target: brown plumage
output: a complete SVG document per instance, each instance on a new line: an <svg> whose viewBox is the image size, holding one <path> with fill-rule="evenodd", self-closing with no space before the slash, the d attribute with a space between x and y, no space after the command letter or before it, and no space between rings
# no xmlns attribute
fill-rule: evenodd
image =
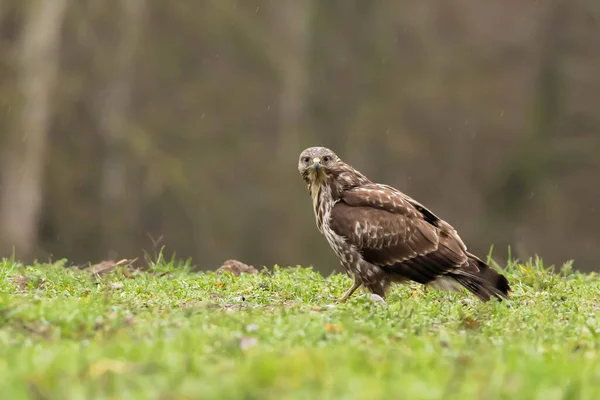
<svg viewBox="0 0 600 400"><path fill-rule="evenodd" d="M340 301L346 301L362 284L373 293L383 297L390 283L410 280L448 290L463 286L483 301L488 301L492 297L507 298L510 287L507 279L469 252L454 228L416 201L393 187L374 183L362 174L344 162L332 151L323 147L311 147L301 152L298 169L308 187L312 199L317 226L335 252L346 272L354 276L354 284L344 295Z"/></svg>

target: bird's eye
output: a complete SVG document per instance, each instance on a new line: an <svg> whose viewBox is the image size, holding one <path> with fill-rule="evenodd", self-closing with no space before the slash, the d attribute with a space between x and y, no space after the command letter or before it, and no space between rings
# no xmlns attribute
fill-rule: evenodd
<svg viewBox="0 0 600 400"><path fill-rule="evenodd" d="M310 162L310 158L308 157L303 157L302 159L302 163L303 162L306 164Z"/></svg>
<svg viewBox="0 0 600 400"><path fill-rule="evenodd" d="M331 157L329 156L324 156L323 159L324 162L329 162L331 159Z"/></svg>

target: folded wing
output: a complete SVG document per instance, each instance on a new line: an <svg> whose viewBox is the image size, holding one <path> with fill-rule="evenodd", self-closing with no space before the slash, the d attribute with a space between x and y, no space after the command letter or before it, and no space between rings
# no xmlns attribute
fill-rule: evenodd
<svg viewBox="0 0 600 400"><path fill-rule="evenodd" d="M343 237L360 251L366 261L380 267L390 274L409 279L422 283L428 283L459 268L468 261L468 255L464 244L454 229L417 202L392 187L375 184L368 184L345 192L341 200L332 209L330 225L334 232Z"/></svg>

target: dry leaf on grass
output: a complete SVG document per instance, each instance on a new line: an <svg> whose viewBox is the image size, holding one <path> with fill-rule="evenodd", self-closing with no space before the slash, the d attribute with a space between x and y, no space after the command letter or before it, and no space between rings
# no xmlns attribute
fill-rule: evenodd
<svg viewBox="0 0 600 400"><path fill-rule="evenodd" d="M258 344L258 340L256 338L252 337L242 337L240 340L240 347L242 350L246 350L257 345Z"/></svg>
<svg viewBox="0 0 600 400"><path fill-rule="evenodd" d="M137 258L133 259L123 259L119 261L108 260L102 261L89 267L83 270L91 273L95 275L100 275L112 272L116 268L120 266L125 267L131 267L134 262L137 261Z"/></svg>
<svg viewBox="0 0 600 400"><path fill-rule="evenodd" d="M464 326L469 329L475 329L479 327L480 325L481 324L477 321L469 317L465 317L462 322L463 322Z"/></svg>
<svg viewBox="0 0 600 400"><path fill-rule="evenodd" d="M236 260L231 259L224 262L222 266L215 271L218 273L230 272L235 276L239 276L243 273L250 274L257 274L258 270L254 266L245 264L241 262Z"/></svg>
<svg viewBox="0 0 600 400"><path fill-rule="evenodd" d="M12 277L12 283L21 291L22 291L26 290L27 286L27 278L21 275L17 275Z"/></svg>
<svg viewBox="0 0 600 400"><path fill-rule="evenodd" d="M342 329L339 325L328 323L325 326L325 330L329 333L339 333L343 330Z"/></svg>
<svg viewBox="0 0 600 400"><path fill-rule="evenodd" d="M129 364L118 360L104 359L96 362L90 366L89 370L89 374L91 378L96 378L108 372L117 373L124 373L130 368Z"/></svg>

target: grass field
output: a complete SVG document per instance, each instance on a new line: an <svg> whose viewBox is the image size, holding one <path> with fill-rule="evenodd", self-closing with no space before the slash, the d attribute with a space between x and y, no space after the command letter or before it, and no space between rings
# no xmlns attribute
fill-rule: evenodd
<svg viewBox="0 0 600 400"><path fill-rule="evenodd" d="M415 285L395 286L383 305L360 291L345 304L334 304L352 281L340 274L324 277L308 268L275 268L266 273L236 277L230 274L192 273L188 265L158 260L144 273L122 269L99 277L63 264L26 266L6 260L0 263L0 398L79 399L90 398L215 399L600 399L600 279L597 274L578 274L568 266L551 273L538 261L509 265L507 274L514 290L510 302L481 303L466 293L446 293L421 289L414 295Z"/></svg>

